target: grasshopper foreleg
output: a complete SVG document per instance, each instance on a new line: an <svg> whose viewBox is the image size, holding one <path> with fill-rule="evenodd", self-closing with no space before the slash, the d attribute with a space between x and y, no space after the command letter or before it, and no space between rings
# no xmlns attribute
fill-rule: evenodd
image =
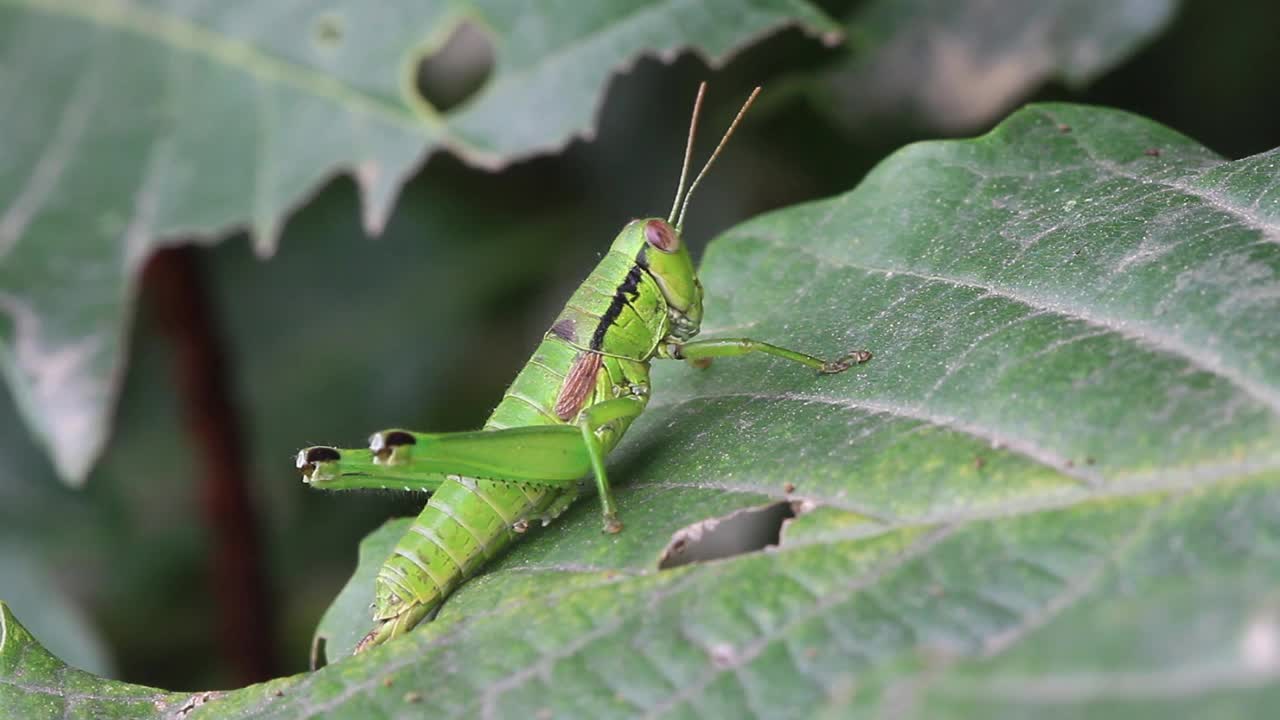
<svg viewBox="0 0 1280 720"><path fill-rule="evenodd" d="M622 397L593 405L581 411L577 420L590 460L601 502L605 533L618 533L622 528L622 524L617 518L616 505L605 467L606 448L599 432L618 420L629 422L639 416L645 407L645 401L632 397Z"/></svg>
<svg viewBox="0 0 1280 720"><path fill-rule="evenodd" d="M820 374L834 374L842 372L855 365L865 363L873 357L867 350L854 350L835 360L828 361L793 350L750 338L723 338L688 342L681 344L669 344L660 351L662 357L686 360L698 367L706 367L712 358L738 356L756 352L768 354L802 364L815 370Z"/></svg>

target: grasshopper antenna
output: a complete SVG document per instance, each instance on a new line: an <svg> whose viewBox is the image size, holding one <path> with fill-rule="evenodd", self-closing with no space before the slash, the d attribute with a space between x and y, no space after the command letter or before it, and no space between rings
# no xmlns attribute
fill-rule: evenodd
<svg viewBox="0 0 1280 720"><path fill-rule="evenodd" d="M674 223L684 190L691 158L701 106L707 85L705 81L700 83L693 109L684 158L677 191L668 220L668 224Z"/></svg>
<svg viewBox="0 0 1280 720"><path fill-rule="evenodd" d="M698 175L690 186L681 206L679 214L676 218L674 226L678 232L682 227L683 219L693 192L719 155L747 111L761 91L761 87L757 86L746 100L710 157ZM702 88L700 88L698 99L695 105L695 125L696 123L696 115L702 96ZM693 134L691 129L689 143L690 149L692 146ZM683 187L683 172L680 186ZM686 156L686 166L688 155L687 151Z"/></svg>

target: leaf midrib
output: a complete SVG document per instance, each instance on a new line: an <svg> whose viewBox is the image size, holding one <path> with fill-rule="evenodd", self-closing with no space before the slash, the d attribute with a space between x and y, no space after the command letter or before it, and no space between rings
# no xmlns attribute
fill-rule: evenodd
<svg viewBox="0 0 1280 720"><path fill-rule="evenodd" d="M0 0L0 4L56 15L135 34L181 51L202 56L217 63L263 81L288 85L313 96L329 100L346 109L382 118L389 123L428 138L451 135L448 126L424 103L415 104L416 113L342 82L327 74L265 53L253 45L214 31L182 18L158 12L121 0L93 0L89 2L75 2L71 0Z"/></svg>
<svg viewBox="0 0 1280 720"><path fill-rule="evenodd" d="M650 411L665 407L673 407L701 400L736 398L822 404L852 410L859 410L901 418L921 421L936 427L957 431L991 444L1009 449L1085 487L1097 487L1103 479L1101 474L1094 470L1081 467L1049 448L1042 447L1024 438L998 432L993 428L966 422L958 418L929 412L923 408L895 404L864 398L850 399L810 393L794 392L765 393L749 391L737 391L699 395L672 401L651 403L648 407Z"/></svg>
<svg viewBox="0 0 1280 720"><path fill-rule="evenodd" d="M925 422L947 430L954 430L986 442L999 443L1002 448L1009 450L1071 480L1080 493L1077 499L1114 497L1204 486L1225 480L1254 475L1280 469L1280 456L1253 461L1215 462L1183 468L1162 468L1147 472L1121 472L1108 479L1101 473L1090 471L1084 476L1080 467L1058 467L1022 450L1033 445L1014 437L987 432L982 427L959 422L948 424L935 422L928 413L916 413L905 406L896 406L865 399L853 399L795 392L770 393L754 391L735 391L703 394L669 401L658 400L648 406L649 411L701 402L729 399L742 399L782 402L816 403L852 410L859 410ZM853 512L863 513L863 509L855 507L839 507L838 498L822 502ZM692 483L684 483L691 488L718 489L721 485ZM769 489L761 487L754 491L769 497ZM744 493L752 490L747 486L740 486ZM937 522L943 518L937 518L928 522Z"/></svg>
<svg viewBox="0 0 1280 720"><path fill-rule="evenodd" d="M807 256L819 264L884 277L905 276L926 282L937 283L979 291L988 296L1001 298L1035 310L1044 311L1085 323L1174 356L1193 367L1228 381L1245 395L1266 408L1280 419L1280 392L1227 363L1205 343L1193 345L1146 322L1095 312L1083 305L1037 297L1017 288L983 279L950 276L900 267L878 267L821 254L810 247L786 242L746 227L728 240L752 240L774 248Z"/></svg>

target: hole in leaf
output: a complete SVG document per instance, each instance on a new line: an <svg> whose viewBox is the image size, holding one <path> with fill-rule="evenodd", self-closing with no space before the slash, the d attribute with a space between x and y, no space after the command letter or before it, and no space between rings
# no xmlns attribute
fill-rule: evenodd
<svg viewBox="0 0 1280 720"><path fill-rule="evenodd" d="M327 637L320 635L316 635L313 639L309 660L310 670L315 671L320 669L327 665L327 657L326 653Z"/></svg>
<svg viewBox="0 0 1280 720"><path fill-rule="evenodd" d="M761 550L778 544L783 523L796 515L790 502L778 502L763 506L743 509L721 517L707 519L681 529L675 533L660 557L658 569L668 569L696 562L705 562Z"/></svg>
<svg viewBox="0 0 1280 720"><path fill-rule="evenodd" d="M313 38L317 44L326 49L331 49L341 44L344 32L343 21L341 17L333 14L324 14L317 18L313 27Z"/></svg>
<svg viewBox="0 0 1280 720"><path fill-rule="evenodd" d="M417 83L418 89L424 99L438 111L445 112L456 107L473 95L481 88L493 70L495 54L494 47L487 34L472 22L461 22L441 47L434 53L423 59L418 68Z"/></svg>

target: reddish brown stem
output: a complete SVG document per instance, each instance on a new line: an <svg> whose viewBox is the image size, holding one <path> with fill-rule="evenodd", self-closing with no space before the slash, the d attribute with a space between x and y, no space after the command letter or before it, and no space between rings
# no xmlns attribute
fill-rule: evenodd
<svg viewBox="0 0 1280 720"><path fill-rule="evenodd" d="M157 251L144 270L144 294L160 330L171 342L175 379L184 420L195 453L193 471L199 478L203 520L214 540L210 560L210 584L216 598L218 611L218 640L223 657L241 684L260 681L273 677L273 623L261 559L263 555L250 497L245 446L233 400L231 374L224 360L220 337L201 271L198 252L194 247L176 247Z"/></svg>

